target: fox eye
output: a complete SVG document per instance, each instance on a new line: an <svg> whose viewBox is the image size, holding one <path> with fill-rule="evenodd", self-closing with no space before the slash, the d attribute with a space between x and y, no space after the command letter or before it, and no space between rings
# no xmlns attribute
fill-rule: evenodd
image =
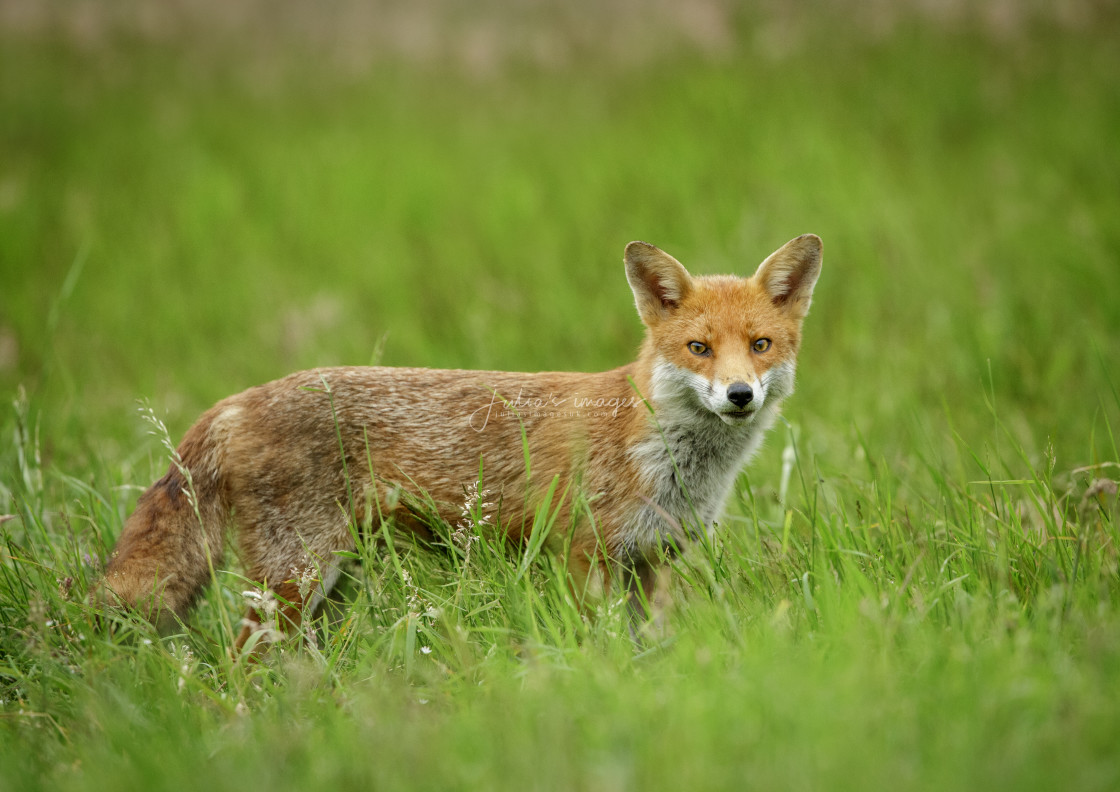
<svg viewBox="0 0 1120 792"><path fill-rule="evenodd" d="M767 338L758 338L752 345L753 350L757 353L762 353L767 351L771 346L771 340Z"/></svg>
<svg viewBox="0 0 1120 792"><path fill-rule="evenodd" d="M710 350L706 344L698 341L690 341L687 346L692 353L698 356L705 356L709 354Z"/></svg>

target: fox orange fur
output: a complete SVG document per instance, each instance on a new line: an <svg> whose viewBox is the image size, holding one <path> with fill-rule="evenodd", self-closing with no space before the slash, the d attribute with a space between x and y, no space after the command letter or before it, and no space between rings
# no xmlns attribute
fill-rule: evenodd
<svg viewBox="0 0 1120 792"><path fill-rule="evenodd" d="M821 267L821 241L803 234L770 255L752 277L691 276L677 260L652 245L633 241L625 250L625 271L647 334L636 362L604 373L529 373L372 367L327 368L300 372L226 398L204 413L185 435L171 469L144 493L124 526L96 598L138 610L164 628L184 619L222 554L224 535L231 528L250 577L271 588L287 604L282 613L290 628L318 604L337 580L336 552L354 549L353 525L370 524L380 510L391 510L395 524L426 534L426 526L402 492L425 497L450 524L459 519L465 492L478 485L480 462L493 526L521 539L551 483L584 493L590 509L572 510L570 496L561 507L560 523L570 525L569 566L578 576L604 560L606 569L625 570L627 584L646 593L665 550L681 547L719 515L735 477L777 418L780 404L792 391L802 326ZM244 643L260 615L252 611L238 643ZM314 569L314 585L298 582ZM527 444L531 475L527 475L523 443Z"/></svg>

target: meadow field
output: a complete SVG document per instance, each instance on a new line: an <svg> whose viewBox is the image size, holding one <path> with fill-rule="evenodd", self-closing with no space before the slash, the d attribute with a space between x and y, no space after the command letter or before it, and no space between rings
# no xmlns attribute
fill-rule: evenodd
<svg viewBox="0 0 1120 792"><path fill-rule="evenodd" d="M521 3L328 3L0 2L0 789L481 789L1117 790L1120 774L1120 11L1106 3L820 2L796 11L779 2ZM822 236L826 253L800 355L798 389L759 457L742 475L713 539L675 560L658 630L635 644L622 604L607 597L586 614L573 605L556 558L500 543L482 528L469 556L371 536L349 560L342 591L304 635L274 644L258 664L231 655L248 588L230 552L185 633L165 637L119 614L100 619L85 599L139 493L169 466L168 446L216 399L302 368L343 364L534 370L603 370L631 361L643 332L621 267L624 244L638 238L667 249L694 272L749 273L782 242L807 231Z"/></svg>

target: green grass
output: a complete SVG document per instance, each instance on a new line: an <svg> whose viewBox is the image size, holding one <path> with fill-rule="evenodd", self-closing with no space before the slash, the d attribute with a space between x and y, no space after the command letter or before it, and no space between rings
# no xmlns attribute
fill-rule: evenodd
<svg viewBox="0 0 1120 792"><path fill-rule="evenodd" d="M1120 580L1118 576L1120 433L1120 266L1120 52L1109 12L1079 30L1032 19L995 33L979 21L908 18L882 29L834 2L817 21L760 12L736 14L729 45L709 48L653 36L603 43L567 18L546 29L572 47L558 65L521 54L481 72L450 56L414 60L396 51L354 62L280 24L250 41L192 32L160 41L129 33L89 40L52 29L0 29L0 515L0 672L0 788L60 790L250 786L505 789L1113 789L1120 785ZM826 252L787 418L743 477L712 547L695 547L675 564L662 631L636 648L618 602L584 619L560 585L555 563L481 539L464 555L371 544L355 555L341 597L312 634L272 647L264 662L245 666L228 655L247 587L230 561L197 611L192 634L161 639L127 620L100 631L84 598L138 493L167 467L167 451L135 407L146 400L176 438L216 399L299 368L348 362L503 369L604 369L630 360L641 336L620 259L627 240L653 241L699 272L748 272L781 242L806 231L822 235ZM783 501L781 470L797 454Z"/></svg>

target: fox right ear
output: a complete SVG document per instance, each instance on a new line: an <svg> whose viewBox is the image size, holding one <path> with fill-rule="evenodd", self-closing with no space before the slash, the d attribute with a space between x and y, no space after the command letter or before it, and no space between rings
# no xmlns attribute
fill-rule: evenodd
<svg viewBox="0 0 1120 792"><path fill-rule="evenodd" d="M627 278L633 292L640 317L647 326L664 318L678 306L691 290L693 281L686 269L675 258L654 246L644 242L634 241L627 245L624 258Z"/></svg>
<svg viewBox="0 0 1120 792"><path fill-rule="evenodd" d="M775 305L793 313L797 318L803 318L808 312L814 287L820 273L822 261L822 243L818 235L804 234L790 241L769 256L759 267L754 277L761 283Z"/></svg>

